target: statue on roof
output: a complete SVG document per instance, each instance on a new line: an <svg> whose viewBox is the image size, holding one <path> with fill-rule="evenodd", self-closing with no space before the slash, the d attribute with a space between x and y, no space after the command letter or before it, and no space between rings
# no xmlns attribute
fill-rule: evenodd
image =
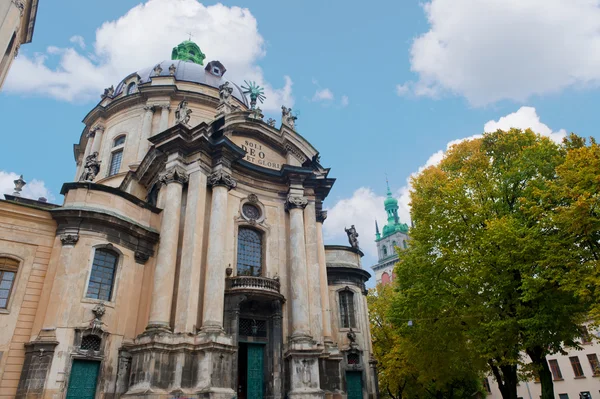
<svg viewBox="0 0 600 399"><path fill-rule="evenodd" d="M253 110L256 108L257 100L263 103L266 98L264 94L264 89L258 85L253 81L249 82L244 80L246 86L242 86L243 94L249 95L251 102L250 100L251 109Z"/></svg>
<svg viewBox="0 0 600 399"><path fill-rule="evenodd" d="M177 46L173 48L172 53L171 60L179 60L196 63L196 64L203 65L204 60L206 56L200 49L198 45L190 40L186 40Z"/></svg>
<svg viewBox="0 0 600 399"><path fill-rule="evenodd" d="M84 181L93 182L93 181L99 172L100 166L101 161L98 160L98 154L99 153L95 152L90 155L86 157L85 163L84 165L84 169L80 178L79 181Z"/></svg>
<svg viewBox="0 0 600 399"><path fill-rule="evenodd" d="M298 119L297 116L292 114L292 109L284 106L281 107L282 111L282 124L283 124L293 129L295 128L295 121Z"/></svg>
<svg viewBox="0 0 600 399"><path fill-rule="evenodd" d="M188 108L188 105L187 100L182 100L179 104L175 112L176 124L180 124L187 125L191 117L192 110Z"/></svg>
<svg viewBox="0 0 600 399"><path fill-rule="evenodd" d="M233 87L230 86L228 81L226 81L226 82L219 86L219 95L221 103L225 103L228 104L230 103L230 99L233 92Z"/></svg>
<svg viewBox="0 0 600 399"><path fill-rule="evenodd" d="M348 237L349 242L352 248L359 250L359 245L357 237L359 236L359 235L356 230L354 225L351 225L351 228L345 228L345 231Z"/></svg>

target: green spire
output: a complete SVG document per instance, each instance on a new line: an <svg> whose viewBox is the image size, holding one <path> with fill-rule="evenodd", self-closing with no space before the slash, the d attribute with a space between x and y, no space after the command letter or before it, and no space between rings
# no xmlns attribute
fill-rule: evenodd
<svg viewBox="0 0 600 399"><path fill-rule="evenodd" d="M389 182L386 178L387 190L387 196L384 201L384 205L387 215L387 224L383 228L383 233L382 238L385 238L397 232L401 232L406 234L408 231L408 225L400 222L398 214L398 208L399 210L398 202L393 196L389 184Z"/></svg>
<svg viewBox="0 0 600 399"><path fill-rule="evenodd" d="M190 40L186 40L181 43L177 46L173 48L172 53L172 60L179 60L191 62L201 65L203 65L203 61L207 57L203 54L198 45Z"/></svg>
<svg viewBox="0 0 600 399"><path fill-rule="evenodd" d="M375 221L376 229L376 240L380 240L381 239L381 235L379 229L377 221Z"/></svg>

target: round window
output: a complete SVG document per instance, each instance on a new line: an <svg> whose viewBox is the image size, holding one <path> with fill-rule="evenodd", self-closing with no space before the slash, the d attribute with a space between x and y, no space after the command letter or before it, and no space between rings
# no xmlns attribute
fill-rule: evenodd
<svg viewBox="0 0 600 399"><path fill-rule="evenodd" d="M244 216L248 219L253 220L258 220L261 214L259 207L249 203L245 203L242 207L242 212Z"/></svg>

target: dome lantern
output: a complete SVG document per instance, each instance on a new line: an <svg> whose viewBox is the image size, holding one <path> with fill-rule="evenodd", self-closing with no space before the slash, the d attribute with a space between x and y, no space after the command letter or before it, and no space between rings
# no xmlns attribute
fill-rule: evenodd
<svg viewBox="0 0 600 399"><path fill-rule="evenodd" d="M173 48L172 53L171 60L178 60L192 62L200 65L204 65L203 62L206 57L197 44L189 40L185 40L177 46Z"/></svg>

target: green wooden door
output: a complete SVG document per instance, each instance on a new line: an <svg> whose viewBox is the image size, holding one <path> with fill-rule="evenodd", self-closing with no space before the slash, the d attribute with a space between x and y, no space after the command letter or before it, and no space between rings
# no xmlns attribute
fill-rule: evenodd
<svg viewBox="0 0 600 399"><path fill-rule="evenodd" d="M74 360L72 365L66 399L94 399L96 391L96 387L100 363L96 361Z"/></svg>
<svg viewBox="0 0 600 399"><path fill-rule="evenodd" d="M346 372L347 392L347 399L363 399L362 386L362 372Z"/></svg>
<svg viewBox="0 0 600 399"><path fill-rule="evenodd" d="M263 345L254 345L248 344L247 349L248 358L247 369L247 399L262 399L263 395L263 380L264 374L263 363L264 349Z"/></svg>

